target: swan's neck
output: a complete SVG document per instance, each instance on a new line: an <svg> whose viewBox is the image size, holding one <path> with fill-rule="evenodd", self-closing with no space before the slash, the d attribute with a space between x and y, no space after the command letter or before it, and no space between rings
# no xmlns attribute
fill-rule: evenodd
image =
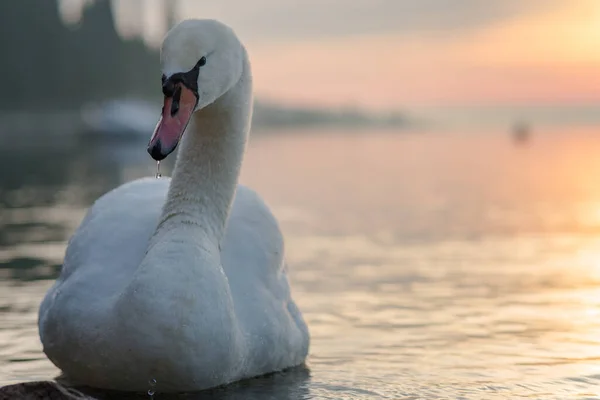
<svg viewBox="0 0 600 400"><path fill-rule="evenodd" d="M244 57L244 66L241 78L231 89L212 104L195 113L182 139L167 198L153 239L160 240L162 234L183 227L192 229L213 245L219 245L225 229L229 212L235 193L249 130L252 112L252 85L248 62Z"/></svg>

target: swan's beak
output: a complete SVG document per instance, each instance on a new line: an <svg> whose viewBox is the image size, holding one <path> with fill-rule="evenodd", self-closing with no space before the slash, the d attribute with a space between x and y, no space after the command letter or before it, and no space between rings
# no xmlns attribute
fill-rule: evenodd
<svg viewBox="0 0 600 400"><path fill-rule="evenodd" d="M161 117L150 140L147 150L154 160L159 161L167 157L170 153L174 151L182 136L191 118L197 103L197 98L195 94L183 84L179 83L176 87L172 96L165 96Z"/></svg>

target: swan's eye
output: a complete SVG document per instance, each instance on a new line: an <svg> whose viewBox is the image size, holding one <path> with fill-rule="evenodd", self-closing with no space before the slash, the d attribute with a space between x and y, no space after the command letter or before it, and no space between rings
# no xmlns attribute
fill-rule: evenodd
<svg viewBox="0 0 600 400"><path fill-rule="evenodd" d="M162 84L163 84L165 83L167 78L165 78L167 77L163 74L161 78Z"/></svg>
<svg viewBox="0 0 600 400"><path fill-rule="evenodd" d="M206 63L206 57L202 56L204 57L201 57L197 64L198 67L204 66Z"/></svg>

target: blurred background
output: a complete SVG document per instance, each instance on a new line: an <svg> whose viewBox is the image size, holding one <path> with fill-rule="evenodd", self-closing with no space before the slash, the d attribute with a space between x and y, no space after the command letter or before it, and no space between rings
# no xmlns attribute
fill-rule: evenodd
<svg viewBox="0 0 600 400"><path fill-rule="evenodd" d="M600 98L600 2L593 0L454 0L318 0L199 1L195 0L21 0L0 2L0 27L2 92L0 108L0 384L52 379L58 372L41 352L36 323L38 303L58 274L66 242L95 198L126 181L155 174L156 167L144 149L159 116L161 96L158 47L166 30L182 18L217 18L233 27L248 48L252 62L256 103L253 130L240 180L261 193L279 219L285 236L295 298L307 319L313 338L307 371L271 378L223 394L283 398L559 398L600 398ZM168 176L175 159L170 158L161 172Z"/></svg>

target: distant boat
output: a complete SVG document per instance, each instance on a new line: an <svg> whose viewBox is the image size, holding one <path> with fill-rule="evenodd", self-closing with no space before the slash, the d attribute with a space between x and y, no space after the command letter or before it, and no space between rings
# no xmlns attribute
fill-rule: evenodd
<svg viewBox="0 0 600 400"><path fill-rule="evenodd" d="M531 131L531 126L524 121L517 121L512 128L512 135L515 141L521 143L526 142L530 139Z"/></svg>
<svg viewBox="0 0 600 400"><path fill-rule="evenodd" d="M83 134L110 139L137 140L148 140L152 134L159 116L160 108L153 103L141 100L116 99L105 102L85 105L81 111L81 116L84 130Z"/></svg>

